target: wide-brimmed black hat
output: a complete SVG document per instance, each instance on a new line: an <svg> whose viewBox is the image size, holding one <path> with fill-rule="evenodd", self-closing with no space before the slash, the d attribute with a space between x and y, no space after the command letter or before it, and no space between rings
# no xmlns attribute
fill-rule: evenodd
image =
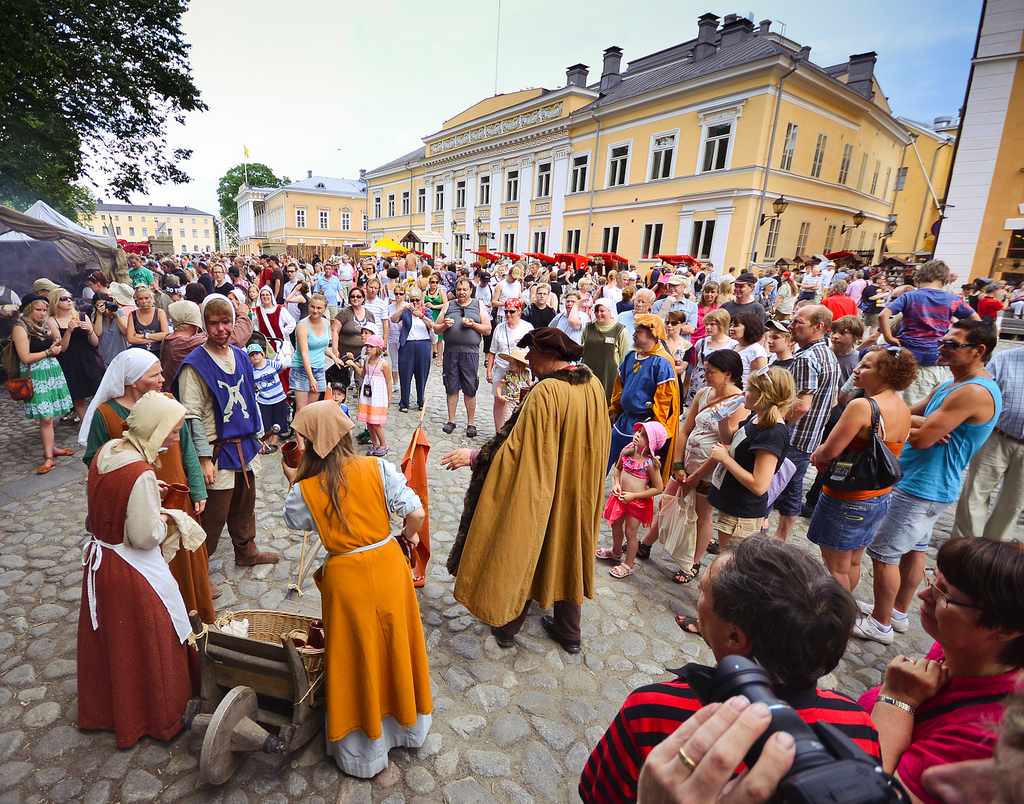
<svg viewBox="0 0 1024 804"><path fill-rule="evenodd" d="M560 359L572 362L580 360L583 354L583 348L559 329L552 327L541 327L530 331L518 341L518 346L558 357Z"/></svg>

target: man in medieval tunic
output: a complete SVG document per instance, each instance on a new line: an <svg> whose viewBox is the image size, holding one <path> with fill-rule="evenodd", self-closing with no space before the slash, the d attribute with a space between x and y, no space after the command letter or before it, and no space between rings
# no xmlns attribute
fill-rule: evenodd
<svg viewBox="0 0 1024 804"><path fill-rule="evenodd" d="M234 548L236 565L243 566L278 562L280 556L273 552L256 550L255 476L259 468L259 439L262 429L251 364L245 352L230 343L235 321L235 309L224 296L213 294L204 299L202 314L208 338L205 344L193 350L183 362L176 382L178 397L186 408L209 495L201 520L207 539L208 553L213 556L226 523Z"/></svg>
<svg viewBox="0 0 1024 804"><path fill-rule="evenodd" d="M441 461L449 470L472 464L473 472L458 533L447 567L457 577L454 595L475 616L492 626L492 633L501 647L512 647L533 600L543 608L554 607L554 617L542 616L542 626L568 653L580 652L580 620L583 597L593 597L595 548L597 544L604 479L604 462L610 443L610 427L603 387L587 366L579 363L583 349L558 329L547 327L533 330L518 342L528 350L529 365L537 381L513 416L481 450L457 449Z"/></svg>

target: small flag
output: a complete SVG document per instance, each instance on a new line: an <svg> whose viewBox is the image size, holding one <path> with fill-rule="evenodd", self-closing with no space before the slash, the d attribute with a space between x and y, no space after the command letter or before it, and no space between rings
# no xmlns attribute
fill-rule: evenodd
<svg viewBox="0 0 1024 804"><path fill-rule="evenodd" d="M243 144L243 154L245 159L246 159L250 158L250 152L247 146Z"/></svg>

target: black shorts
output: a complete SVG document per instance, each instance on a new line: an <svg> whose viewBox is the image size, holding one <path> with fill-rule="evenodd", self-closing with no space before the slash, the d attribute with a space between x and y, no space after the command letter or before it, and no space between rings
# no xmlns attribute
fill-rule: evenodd
<svg viewBox="0 0 1024 804"><path fill-rule="evenodd" d="M443 356L442 373L443 382L446 393L450 396L455 395L461 390L464 396L472 398L476 396L479 385L479 370L480 352L473 352L453 351L446 349Z"/></svg>
<svg viewBox="0 0 1024 804"><path fill-rule="evenodd" d="M280 434L285 434L290 431L291 409L287 399L269 405L259 404L263 425L264 435L270 435L273 431L272 429L275 424L280 427Z"/></svg>

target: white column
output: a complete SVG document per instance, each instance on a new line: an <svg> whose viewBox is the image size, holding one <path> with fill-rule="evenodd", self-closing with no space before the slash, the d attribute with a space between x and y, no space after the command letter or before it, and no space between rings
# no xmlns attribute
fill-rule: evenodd
<svg viewBox="0 0 1024 804"><path fill-rule="evenodd" d="M679 213L679 223L676 248L676 253L681 254L688 254L692 239L694 224L694 210L690 209L682 209Z"/></svg>
<svg viewBox="0 0 1024 804"><path fill-rule="evenodd" d="M465 224L465 230L468 236L467 241L469 248L476 250L478 246L476 233L475 212L477 189L477 176L475 167L468 167L465 175L466 189Z"/></svg>
<svg viewBox="0 0 1024 804"><path fill-rule="evenodd" d="M715 267L716 272L723 273L727 270L725 263L726 252L734 207L716 207L717 216L715 222L715 227L710 255L710 259Z"/></svg>
<svg viewBox="0 0 1024 804"><path fill-rule="evenodd" d="M529 240L531 199L533 194L532 173L533 157L525 157L520 161L519 174L519 196L517 241L522 252L532 250L532 245Z"/></svg>
<svg viewBox="0 0 1024 804"><path fill-rule="evenodd" d="M502 176L500 163L494 163L490 168L490 215L489 230L495 234L495 239L492 244L495 249L502 249L500 225L502 191L501 180Z"/></svg>
<svg viewBox="0 0 1024 804"><path fill-rule="evenodd" d="M567 146L553 150L552 183L552 189L550 213L550 221L547 238L548 252L553 252L561 246L563 238L563 215L565 207L565 196L567 188L570 150Z"/></svg>
<svg viewBox="0 0 1024 804"><path fill-rule="evenodd" d="M446 173L443 178L444 194L444 208L443 212L444 224L443 234L444 252L451 257L454 253L453 222L453 208L455 201L453 175L450 173Z"/></svg>

